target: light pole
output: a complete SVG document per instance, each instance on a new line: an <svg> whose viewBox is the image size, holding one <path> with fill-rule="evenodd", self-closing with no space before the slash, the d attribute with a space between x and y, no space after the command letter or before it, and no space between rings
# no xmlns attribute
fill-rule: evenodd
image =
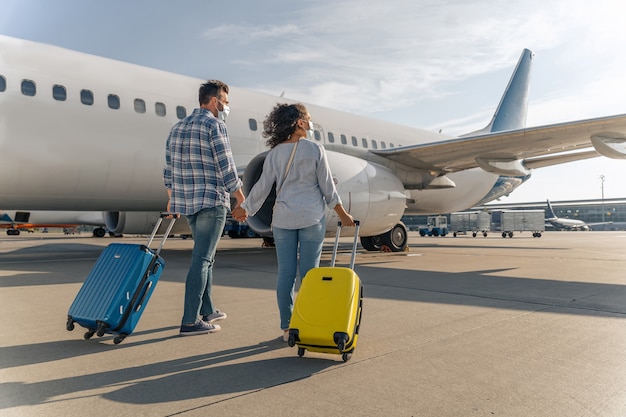
<svg viewBox="0 0 626 417"><path fill-rule="evenodd" d="M605 216L604 197L604 185L605 177L604 175L600 175L601 184L602 202L602 221L604 224L605 220Z"/></svg>

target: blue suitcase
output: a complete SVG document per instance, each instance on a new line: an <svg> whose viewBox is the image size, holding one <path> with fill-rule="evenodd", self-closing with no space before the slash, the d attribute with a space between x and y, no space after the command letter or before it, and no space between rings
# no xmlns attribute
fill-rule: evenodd
<svg viewBox="0 0 626 417"><path fill-rule="evenodd" d="M101 337L107 334L115 334L114 343L118 344L133 332L162 273L165 263L159 254L175 222L175 217L172 218L156 252L149 248L163 220L170 213L162 213L146 245L114 243L106 247L96 262L69 309L66 327L68 331L73 331L75 322L88 330L84 335L84 339L89 339L95 334Z"/></svg>

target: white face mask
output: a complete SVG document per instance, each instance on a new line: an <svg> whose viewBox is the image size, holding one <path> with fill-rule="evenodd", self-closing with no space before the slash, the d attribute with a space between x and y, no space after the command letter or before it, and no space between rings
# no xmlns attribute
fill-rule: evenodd
<svg viewBox="0 0 626 417"><path fill-rule="evenodd" d="M227 105L223 105L223 110L218 110L218 115L217 117L223 121L225 121L230 111L230 109Z"/></svg>
<svg viewBox="0 0 626 417"><path fill-rule="evenodd" d="M313 138L314 132L314 127L313 122L309 120L308 122L309 124L309 129L307 131L307 136L310 136L308 137Z"/></svg>

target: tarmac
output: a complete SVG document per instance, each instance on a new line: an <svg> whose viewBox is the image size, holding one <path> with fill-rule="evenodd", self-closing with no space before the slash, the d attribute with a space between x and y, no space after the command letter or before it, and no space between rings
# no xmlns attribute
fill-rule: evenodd
<svg viewBox="0 0 626 417"><path fill-rule="evenodd" d="M229 314L219 333L179 338L184 286L192 242L178 238L169 239L162 254L166 261L165 271L134 333L116 346L111 335L83 340L84 329L66 330L67 310L103 247L121 239L51 234L26 234L0 237L1 330L0 337L0 416L66 417L125 416L461 416L626 417L626 232L547 232L539 239L523 233L504 239L494 233L486 237L420 237L411 231L407 253L358 252L355 269L364 283L364 306L358 344L351 359L344 363L339 355L306 352L302 358L281 340L274 286L277 267L273 248L261 248L261 239L222 239L215 259L213 296L218 308ZM341 238L338 265L349 260L351 238ZM329 265L332 239L327 239L321 265ZM124 237L122 242L143 243L144 237Z"/></svg>

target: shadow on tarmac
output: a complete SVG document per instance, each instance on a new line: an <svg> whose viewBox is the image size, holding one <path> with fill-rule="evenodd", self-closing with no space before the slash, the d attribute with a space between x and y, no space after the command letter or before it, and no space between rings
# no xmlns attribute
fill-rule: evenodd
<svg viewBox="0 0 626 417"><path fill-rule="evenodd" d="M285 343L279 338L258 344L129 368L32 383L9 382L0 384L0 390L3 394L0 404L0 409L29 405L36 405L48 402L50 398L104 388L120 386L117 390L99 396L123 403L146 404L169 402L225 394L253 392L306 378L331 366L340 365L338 361L310 358L305 361L297 357L276 358L264 360L250 361L250 357L286 347ZM56 350L65 350L74 356L81 353L75 348L80 344L69 342L52 343ZM105 349L103 345L85 344L83 348L84 354L98 353ZM225 363L245 359L243 363ZM81 394L77 394L72 398L79 398ZM299 366L293 365L296 360ZM145 381L140 380L157 377Z"/></svg>

